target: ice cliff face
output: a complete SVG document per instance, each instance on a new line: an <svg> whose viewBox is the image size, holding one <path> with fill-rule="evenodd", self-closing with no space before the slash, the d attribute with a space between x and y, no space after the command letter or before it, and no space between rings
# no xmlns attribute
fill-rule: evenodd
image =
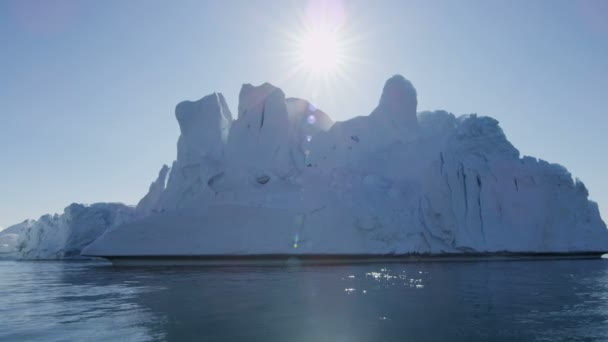
<svg viewBox="0 0 608 342"><path fill-rule="evenodd" d="M97 238L107 229L133 220L137 217L134 208L119 203L97 203L89 206L78 204L72 204L66 207L63 214L45 215L36 220L28 220L20 225L20 231L13 250L14 256L20 259L55 259L78 258L83 247L89 244Z"/></svg>
<svg viewBox="0 0 608 342"><path fill-rule="evenodd" d="M386 82L377 107L371 114L336 123L305 100L287 99L281 90L267 83L257 87L245 84L241 90L237 119L233 118L221 94L212 94L198 101L180 103L175 111L181 129L177 157L170 170L165 165L136 210L140 218L124 225L113 225L98 239L84 250L84 254L93 255L325 254L376 254L502 252L530 252L534 253L608 251L608 232L595 203L589 200L585 186L561 166L530 157L521 158L517 149L510 144L495 119L473 115L456 116L443 111L417 113L417 94L412 84L401 76L394 76Z"/></svg>
<svg viewBox="0 0 608 342"><path fill-rule="evenodd" d="M10 226L0 232L0 259L13 258L17 257L17 251L16 249L19 237L24 231L33 225L36 222L32 220L26 220L20 223Z"/></svg>

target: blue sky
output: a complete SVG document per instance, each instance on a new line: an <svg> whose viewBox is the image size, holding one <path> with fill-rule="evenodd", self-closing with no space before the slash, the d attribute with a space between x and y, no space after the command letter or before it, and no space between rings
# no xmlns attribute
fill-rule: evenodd
<svg viewBox="0 0 608 342"><path fill-rule="evenodd" d="M224 93L234 113L241 84L270 82L282 88L288 96L308 98L338 121L369 113L377 103L384 80L397 72L410 79L418 90L419 109L445 109L456 114L475 113L497 117L511 142L524 154L563 164L590 189L590 197L598 202L604 218L608 218L608 157L608 133L608 1L517 0L501 1L342 1L344 34L350 41L347 51L353 62L343 68L347 78L338 78L323 86L308 82L305 74L288 75L295 62L286 53L294 43L288 38L302 29L302 16L311 5L310 1L84 1L0 1L0 225L5 227L27 218L36 218L45 213L61 212L71 202L117 201L134 204L143 196L163 163L174 161L179 130L173 112L178 101L196 99L215 91Z"/></svg>

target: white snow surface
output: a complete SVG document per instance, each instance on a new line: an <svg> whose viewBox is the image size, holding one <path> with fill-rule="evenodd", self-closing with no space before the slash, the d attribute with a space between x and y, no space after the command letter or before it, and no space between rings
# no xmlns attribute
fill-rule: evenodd
<svg viewBox="0 0 608 342"><path fill-rule="evenodd" d="M531 157L522 157L507 139L495 119L472 114L457 117L445 111L417 112L417 94L412 84L401 76L394 76L386 82L377 108L369 115L334 123L330 117L305 100L287 99L281 90L267 83L257 87L247 84L242 86L237 119L233 117L222 94L213 94L194 102L181 102L175 109L181 132L176 159L170 169L164 165L149 192L139 203L135 213L104 208L105 212L129 214L110 221L101 220L97 209L91 209L71 224L72 210L59 217L43 217L36 225L46 225L40 230L58 235L44 244L35 244L38 229L29 228L24 241L31 241L20 253L29 257L76 253L69 245L82 246L98 233L102 235L82 251L88 256L116 256L302 254L372 254L376 255L515 252L528 253L568 253L608 251L608 231L600 216L597 204L589 200L585 186L562 166ZM64 242L75 233L78 243Z"/></svg>

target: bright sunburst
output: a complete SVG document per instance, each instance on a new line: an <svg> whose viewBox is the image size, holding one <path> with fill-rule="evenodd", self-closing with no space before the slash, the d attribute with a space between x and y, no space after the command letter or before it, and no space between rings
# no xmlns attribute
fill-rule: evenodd
<svg viewBox="0 0 608 342"><path fill-rule="evenodd" d="M299 90L302 97L315 102L325 96L325 101L329 98L340 98L338 92L349 92L356 88L354 77L362 68L364 62L360 53L369 30L364 34L353 24L356 20L349 20L343 3L339 0L308 0L306 5L301 12L295 9L291 16L285 16L289 20L279 24L277 30L281 39L280 46L282 46L277 59L282 70L278 84L288 84L294 89Z"/></svg>
<svg viewBox="0 0 608 342"><path fill-rule="evenodd" d="M298 67L304 71L312 73L315 76L326 76L339 71L338 69L344 66L344 58L343 43L340 39L339 32L334 29L319 27L310 28L298 37L296 43L296 55Z"/></svg>

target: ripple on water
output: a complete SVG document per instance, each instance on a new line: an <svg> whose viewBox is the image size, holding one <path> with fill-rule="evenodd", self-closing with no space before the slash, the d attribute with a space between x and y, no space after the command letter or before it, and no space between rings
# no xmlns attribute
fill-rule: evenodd
<svg viewBox="0 0 608 342"><path fill-rule="evenodd" d="M565 336L589 340L607 340L608 335L608 262L604 260L501 262L440 262L375 265L277 267L181 268L117 269L98 263L56 263L0 262L0 341L118 340L122 341L239 340L279 340L302 341L331 339L335 341L366 340L400 341L405 340L563 340Z"/></svg>

